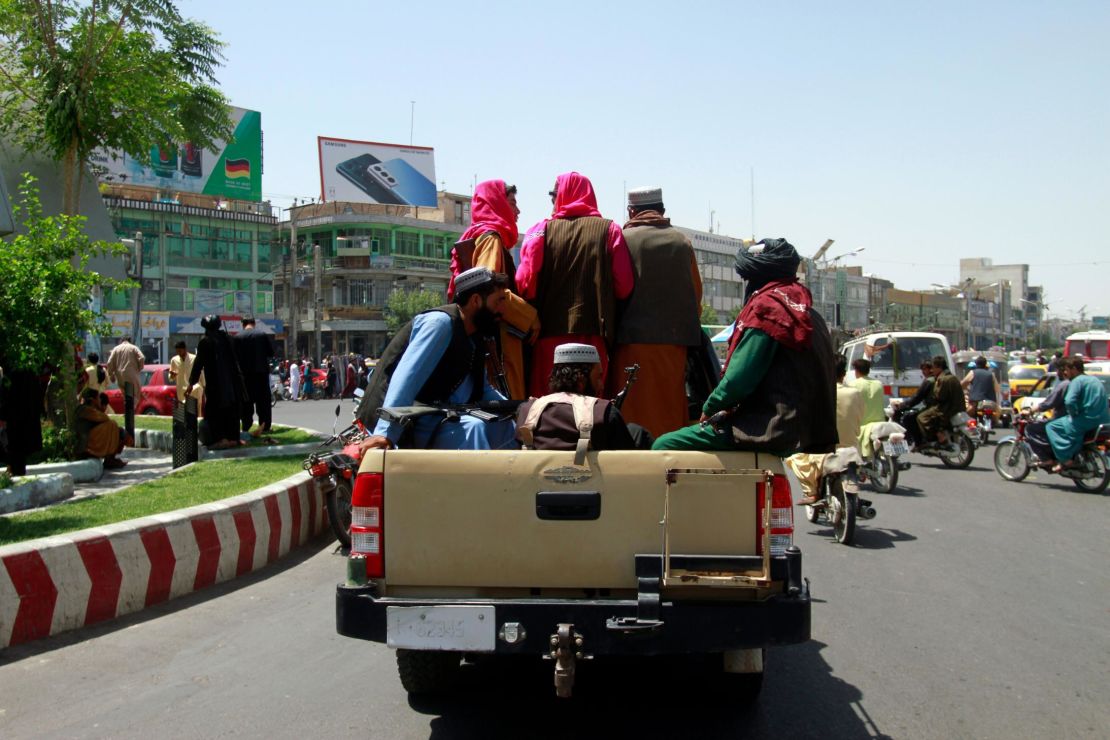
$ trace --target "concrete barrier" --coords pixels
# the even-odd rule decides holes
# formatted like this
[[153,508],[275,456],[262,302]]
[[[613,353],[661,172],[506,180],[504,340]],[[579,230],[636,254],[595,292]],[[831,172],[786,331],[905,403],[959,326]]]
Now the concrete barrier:
[[327,528],[323,499],[309,475],[303,472],[272,485],[222,501],[92,529],[0,547],[0,648],[18,644],[109,620],[245,574],[270,564]]
[[39,475],[57,473],[67,473],[71,475],[73,482],[77,483],[98,481],[103,475],[104,469],[102,460],[94,458],[80,460],[39,464],[27,466],[28,475]]
[[68,472],[50,473],[17,477],[10,488],[0,489],[0,515],[43,506],[70,498],[74,495],[74,477]]

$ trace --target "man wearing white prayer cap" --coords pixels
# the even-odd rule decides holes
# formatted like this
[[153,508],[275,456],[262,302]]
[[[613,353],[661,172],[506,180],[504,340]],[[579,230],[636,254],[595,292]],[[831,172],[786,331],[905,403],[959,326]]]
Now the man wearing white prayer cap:
[[563,343],[554,348],[553,358],[554,362],[549,381],[550,394],[525,402],[517,413],[517,438],[527,448],[541,450],[577,450],[576,462],[583,463],[586,451],[650,448],[650,441],[637,443],[617,408],[609,401],[595,396],[604,389],[600,354],[594,345],[581,343]]

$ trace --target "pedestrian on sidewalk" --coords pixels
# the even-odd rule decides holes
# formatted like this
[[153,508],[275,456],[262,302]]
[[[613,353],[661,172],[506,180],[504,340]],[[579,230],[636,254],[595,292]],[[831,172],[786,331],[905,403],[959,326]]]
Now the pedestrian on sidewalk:
[[187,393],[191,393],[203,372],[206,380],[205,393],[206,397],[205,414],[212,449],[225,449],[240,446],[239,435],[241,407],[247,400],[246,389],[230,338],[223,329],[219,315],[208,315],[203,318],[201,324],[206,331],[198,344],[196,356],[190,373]]
[[270,364],[276,353],[271,335],[256,328],[256,320],[252,317],[245,317],[242,321],[243,331],[236,336],[234,343],[236,354],[246,387],[247,399],[243,406],[241,422],[243,432],[250,432],[256,414],[259,428],[251,434],[257,437],[270,432],[272,421],[272,410],[270,386]]
[[[183,403],[185,402],[189,385],[189,378],[196,355],[188,352],[186,343],[180,339],[175,345],[175,356],[170,360],[169,367],[170,378],[175,380],[177,393],[177,401]],[[192,397],[196,399],[199,405],[202,399],[205,382],[203,373],[201,373],[197,386],[192,393]]]
[[292,401],[297,402],[300,398],[301,374],[301,366],[295,359],[289,365],[288,369],[289,385]]
[[119,457],[126,446],[133,445],[133,439],[116,422],[109,418],[101,400],[101,395],[96,389],[86,388],[82,393],[80,406],[78,410],[78,452],[84,457],[102,459],[105,470],[118,469],[126,466],[127,462]]

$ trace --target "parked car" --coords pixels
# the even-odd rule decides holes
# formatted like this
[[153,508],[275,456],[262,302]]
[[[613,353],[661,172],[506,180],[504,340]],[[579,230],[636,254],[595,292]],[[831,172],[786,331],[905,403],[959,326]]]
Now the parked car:
[[[141,387],[135,410],[137,414],[172,416],[176,396],[176,385],[168,375],[169,365],[161,364],[159,365],[147,365],[140,372]],[[106,391],[112,411],[118,414],[124,414],[124,401],[122,389],[112,382]]]

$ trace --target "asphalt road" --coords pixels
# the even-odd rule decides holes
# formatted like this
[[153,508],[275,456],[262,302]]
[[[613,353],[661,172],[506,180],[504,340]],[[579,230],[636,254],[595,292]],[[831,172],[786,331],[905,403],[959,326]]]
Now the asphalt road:
[[[1110,496],[1084,494],[1051,475],[1017,484],[1003,483],[990,466],[988,448],[967,471],[951,471],[916,455],[897,494],[872,496],[879,518],[861,524],[854,548],[833,543],[829,531],[797,518],[799,542],[814,595],[812,642],[770,651],[762,701],[747,710],[728,702],[687,662],[598,661],[580,666],[574,700],[554,699],[550,663],[468,666],[457,695],[437,701],[410,701],[398,683],[391,650],[334,635],[333,585],[343,577],[344,560],[323,544],[271,569],[114,623],[0,652],[0,733],[1,737],[220,737],[224,736],[317,737],[878,737],[919,738],[1110,737],[1110,579],[1105,571],[1110,559]],[[276,421],[329,430],[334,401],[278,405]]]

